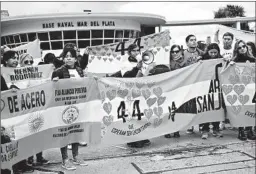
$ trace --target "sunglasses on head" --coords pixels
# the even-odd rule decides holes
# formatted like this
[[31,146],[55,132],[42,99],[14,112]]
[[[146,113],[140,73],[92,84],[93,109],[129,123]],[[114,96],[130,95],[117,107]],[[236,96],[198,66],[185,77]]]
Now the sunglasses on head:
[[176,53],[176,54],[180,52],[180,50],[176,50],[178,51],[171,51],[171,53]]
[[33,60],[27,61],[29,60],[25,60],[24,63],[25,64],[33,64],[35,62]]
[[246,46],[244,45],[240,47],[238,47],[238,51],[239,50],[243,48],[246,48]]

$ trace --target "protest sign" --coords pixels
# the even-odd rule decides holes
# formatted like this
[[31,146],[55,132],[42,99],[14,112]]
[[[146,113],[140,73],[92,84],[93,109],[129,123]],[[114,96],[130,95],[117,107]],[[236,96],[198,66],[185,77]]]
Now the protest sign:
[[32,57],[36,59],[37,58],[41,58],[42,54],[41,56],[40,40],[38,39],[37,39],[32,42],[30,42],[26,44],[18,46],[19,47],[12,48],[12,50],[17,51],[19,55],[24,54],[22,53],[27,53],[31,55]]
[[119,71],[121,68],[123,60],[127,58],[127,50],[128,46],[134,43],[138,45],[142,55],[146,51],[152,52],[154,56],[154,62],[157,64],[169,64],[169,53],[170,49],[169,45],[170,41],[169,31],[167,30],[162,32],[149,35],[134,39],[130,39],[126,41],[109,44],[89,47],[88,49],[89,53],[89,57],[88,72],[97,73],[113,73]]
[[5,80],[9,88],[12,85],[14,85],[21,89],[36,85],[41,85],[39,84],[43,83],[48,80],[48,81],[51,80],[51,76],[54,69],[54,65],[50,64],[46,64],[48,65],[33,66],[16,68],[2,67],[1,69],[1,73]]
[[255,86],[255,64],[247,62],[248,63],[236,63],[233,65],[229,64],[227,68],[221,72],[220,77],[221,77],[221,81],[223,92],[224,97],[227,110],[227,115],[230,120],[232,126],[236,127],[249,126],[255,126],[255,105],[256,101]]

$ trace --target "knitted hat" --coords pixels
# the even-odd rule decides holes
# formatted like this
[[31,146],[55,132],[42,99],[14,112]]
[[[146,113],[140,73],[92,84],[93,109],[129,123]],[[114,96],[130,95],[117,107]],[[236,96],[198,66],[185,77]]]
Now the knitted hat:
[[25,53],[21,55],[20,56],[20,64],[22,64],[25,59],[25,58],[30,57],[33,59],[33,58],[30,54],[26,53]]

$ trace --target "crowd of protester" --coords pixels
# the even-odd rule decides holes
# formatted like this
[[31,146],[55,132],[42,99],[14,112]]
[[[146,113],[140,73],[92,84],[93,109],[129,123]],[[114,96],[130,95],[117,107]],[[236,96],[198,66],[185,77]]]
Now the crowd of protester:
[[[187,45],[187,49],[183,49],[183,46],[172,44],[170,51],[170,57],[169,66],[163,65],[156,65],[150,70],[148,75],[150,76],[176,70],[190,65],[197,62],[212,59],[218,59],[222,58],[229,63],[250,61],[251,62],[255,62],[256,48],[254,43],[236,39],[233,34],[228,32],[224,34],[221,41],[219,41],[218,31],[214,39],[214,43],[206,42],[208,43],[198,42],[195,35],[188,35],[185,39]],[[75,78],[82,78],[86,76],[85,70],[88,64],[88,52],[86,48],[85,51],[81,56],[80,51],[76,45],[72,43],[69,43],[65,45],[61,54],[57,56],[52,53],[45,54],[43,60],[37,65],[52,64],[56,67],[52,75],[52,79],[55,83],[58,79]],[[141,55],[140,48],[135,44],[133,44],[128,47],[128,56],[125,64],[131,67],[123,71],[121,70],[109,76],[112,77],[120,77],[124,78],[131,77],[139,77],[143,76],[142,69],[143,63],[141,59],[138,59],[138,55]],[[86,166],[87,164],[78,156],[79,143],[72,143],[71,145],[65,146],[60,148],[62,159],[62,167],[67,170],[72,170],[76,169],[75,165],[79,165]],[[3,67],[15,68],[19,65],[22,67],[34,65],[33,57],[27,53],[19,55],[16,51],[11,50],[3,51],[2,60]],[[220,128],[221,122],[214,122],[210,123],[204,123],[199,125],[202,139],[207,139],[210,134],[210,128],[212,125],[212,135],[215,137],[223,137],[221,126]],[[27,160],[25,159],[14,165],[13,168],[14,173],[34,170],[31,166],[35,163],[32,155]],[[238,139],[243,140],[256,140],[255,130],[251,127],[239,127],[238,132]],[[150,140],[139,140],[141,141],[132,142],[127,144],[129,147],[136,148],[141,148],[147,145],[150,145]],[[1,144],[10,142],[11,138],[5,133],[5,128],[1,126]],[[43,165],[48,163],[49,161],[43,158],[41,151],[40,153],[36,154],[37,159],[36,160],[37,165]],[[1,91],[13,89],[12,85],[8,88],[3,77],[1,75]],[[179,131],[171,134],[166,134],[164,138],[179,138],[180,136]],[[73,159],[69,160],[67,151],[68,149],[72,150]],[[192,127],[186,131],[190,134],[194,132],[194,127]],[[81,141],[80,145],[85,145],[87,144]]]

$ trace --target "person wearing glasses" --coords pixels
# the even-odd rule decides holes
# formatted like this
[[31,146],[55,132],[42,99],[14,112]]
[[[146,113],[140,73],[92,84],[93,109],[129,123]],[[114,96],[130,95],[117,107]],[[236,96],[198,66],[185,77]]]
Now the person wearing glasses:
[[33,59],[33,58],[30,54],[26,53],[22,54],[20,56],[20,67],[32,66],[34,62]]
[[[242,40],[238,40],[235,44],[234,49],[232,61],[237,62],[244,62],[249,61],[255,63],[256,58],[249,52],[248,47],[244,41]],[[245,127],[239,127],[238,138],[239,139],[243,141],[247,140],[247,139],[251,140],[255,140],[256,138],[255,132],[252,129],[252,127],[248,127],[244,128]]]

